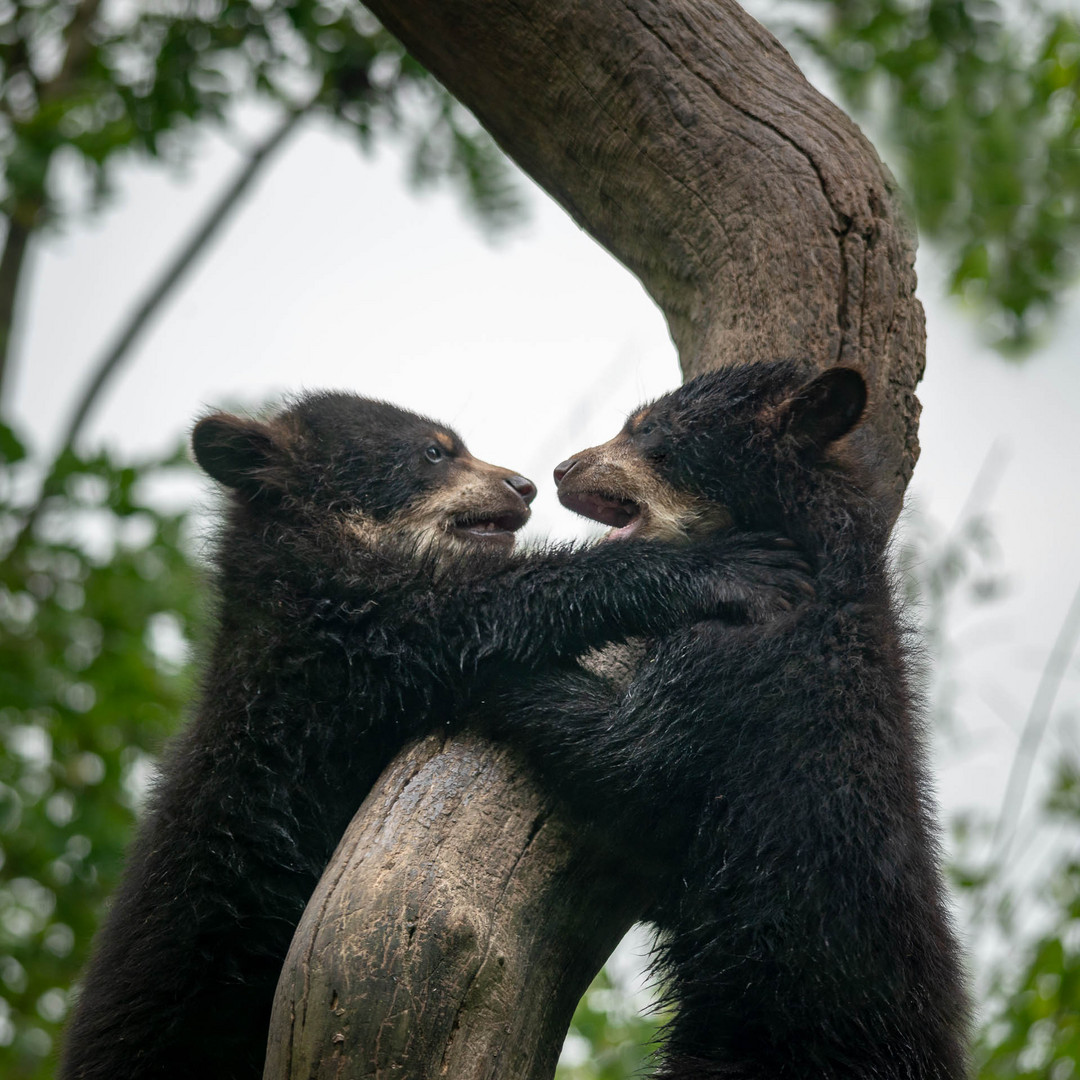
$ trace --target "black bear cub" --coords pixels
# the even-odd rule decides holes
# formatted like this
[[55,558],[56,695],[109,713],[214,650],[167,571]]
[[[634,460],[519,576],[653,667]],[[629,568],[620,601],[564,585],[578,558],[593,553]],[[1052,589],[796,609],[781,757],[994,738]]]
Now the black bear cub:
[[711,613],[733,618],[763,617],[786,606],[805,584],[797,558],[767,540],[732,538],[692,549],[646,545],[518,554],[511,550],[536,489],[520,475],[476,460],[450,428],[390,405],[338,392],[306,395],[268,422],[213,414],[194,427],[193,450],[200,465],[230,492],[226,519],[217,544],[218,626],[206,656],[200,701],[194,720],[167,753],[123,880],[98,939],[67,1034],[60,1076],[68,1080],[261,1077],[271,1005],[279,971],[301,912],[343,831],[385,765],[413,736],[448,723],[470,680],[498,663],[533,668],[631,634],[658,632]]
[[555,472],[565,506],[609,525],[613,548],[639,537],[693,536],[704,529],[774,531],[791,538],[815,565],[813,599],[767,622],[734,626],[706,620],[657,638],[625,690],[578,670],[505,689],[490,722],[505,739],[528,747],[539,772],[586,824],[603,822],[608,840],[639,851],[650,841],[662,871],[650,917],[661,931],[657,965],[677,1014],[666,1030],[657,1076],[665,1078],[751,1080],[959,1080],[966,1072],[967,1007],[963,976],[942,886],[921,712],[913,693],[887,558],[890,523],[879,510],[850,434],[863,417],[868,391],[858,372],[836,367],[813,379],[796,363],[774,362],[706,373],[634,414],[614,439],[562,463]]

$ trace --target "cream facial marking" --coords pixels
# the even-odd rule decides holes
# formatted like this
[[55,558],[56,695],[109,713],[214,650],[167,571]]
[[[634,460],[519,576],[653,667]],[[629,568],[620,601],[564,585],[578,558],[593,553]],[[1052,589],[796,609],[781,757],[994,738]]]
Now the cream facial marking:
[[[396,541],[423,555],[458,555],[482,547],[513,549],[516,533],[530,517],[528,502],[511,481],[521,484],[521,478],[511,471],[475,458],[459,445],[443,482],[385,521],[377,521],[361,513],[350,514],[345,524],[351,536],[366,546],[377,546]],[[441,432],[435,435],[442,446],[444,437],[452,450],[455,442]]]
[[[676,541],[684,540],[731,526],[731,517],[726,508],[692,495],[674,490],[641,455],[633,443],[631,431],[623,431],[608,442],[573,455],[573,466],[565,472],[559,484],[559,499],[569,510],[613,527],[606,538],[612,540],[630,537]],[[628,426],[642,421],[649,414],[647,408],[632,416]]]

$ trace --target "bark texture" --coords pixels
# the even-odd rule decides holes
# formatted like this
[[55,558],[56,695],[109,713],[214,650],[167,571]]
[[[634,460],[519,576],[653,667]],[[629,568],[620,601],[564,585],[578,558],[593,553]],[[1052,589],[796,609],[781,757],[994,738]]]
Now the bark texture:
[[[368,0],[372,11],[474,112],[509,154],[640,279],[666,315],[687,378],[712,367],[777,357],[797,357],[820,369],[840,362],[861,369],[872,391],[872,416],[862,435],[879,465],[881,499],[895,514],[918,453],[916,384],[924,366],[924,321],[915,291],[914,238],[903,222],[894,182],[854,123],[809,85],[774,38],[730,0]],[[585,982],[645,903],[641,881],[629,869],[604,867],[551,813],[505,753],[462,737],[399,758],[361,810],[306,914],[280,985],[266,1077],[550,1077],[566,1020]]]
[[370,8],[476,115],[512,157],[568,210],[577,222],[638,276],[666,316],[687,378],[715,366],[779,357],[805,358],[819,367],[847,363],[864,371],[874,396],[884,482],[902,494],[917,455],[915,384],[921,376],[925,347],[922,307],[914,297],[914,238],[903,222],[894,182],[853,121],[810,86],[777,40],[730,0],[414,0],[372,0]]
[[575,1005],[594,974],[643,908],[645,887],[574,835],[537,793],[511,755],[465,735],[449,742],[434,736],[408,749],[390,766],[353,821],[305,913],[279,982],[265,1076],[321,1079],[390,1077],[540,1080],[551,1077]]

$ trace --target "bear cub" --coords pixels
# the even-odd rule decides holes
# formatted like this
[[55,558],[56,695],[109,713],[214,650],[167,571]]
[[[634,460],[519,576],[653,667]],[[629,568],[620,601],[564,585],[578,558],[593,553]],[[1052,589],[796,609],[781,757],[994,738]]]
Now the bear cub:
[[925,720],[912,686],[910,658],[889,575],[890,521],[879,507],[855,432],[866,410],[867,386],[858,371],[835,367],[812,379],[800,363],[772,361],[705,373],[635,413],[615,438],[563,462],[554,473],[567,507],[612,527],[605,547],[726,528],[729,536],[770,530],[791,538],[814,565],[814,597],[769,621],[738,625],[708,619],[655,638],[627,688],[579,670],[545,675],[503,690],[486,722],[503,738],[526,748],[542,780],[587,824],[628,851],[649,849],[658,873],[651,919],[660,931],[657,966],[676,1014],[665,1030],[657,1076],[673,1080],[796,1080],[958,1080],[966,1074],[967,999],[939,865],[937,830],[925,756]]
[[632,634],[655,633],[713,614],[737,620],[765,616],[788,605],[806,583],[797,556],[762,537],[684,548],[649,545],[514,553],[515,532],[526,522],[535,488],[527,479],[472,457],[456,432],[423,416],[348,393],[308,394],[266,422],[217,413],[201,420],[192,432],[195,459],[229,494],[216,551],[218,623],[205,657],[200,697],[192,722],[168,750],[129,858],[126,873],[101,930],[68,1031],[59,1075],[66,1080],[108,1080],[209,1077],[232,1080],[261,1077],[273,992],[296,924],[338,839],[384,767],[410,739],[449,722],[472,677],[502,663],[528,670]]

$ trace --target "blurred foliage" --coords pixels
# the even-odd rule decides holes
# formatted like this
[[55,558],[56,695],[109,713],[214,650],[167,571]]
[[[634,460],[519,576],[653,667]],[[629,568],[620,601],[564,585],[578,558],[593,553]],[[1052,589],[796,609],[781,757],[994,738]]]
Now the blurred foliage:
[[182,457],[123,466],[104,453],[84,459],[68,453],[57,468],[58,483],[30,533],[23,530],[29,492],[36,495],[37,469],[10,428],[0,427],[0,1074],[9,1080],[52,1076],[50,1055],[68,1007],[69,988],[83,963],[105,899],[115,884],[149,762],[165,735],[176,728],[183,703],[190,695],[184,643],[199,615],[196,576],[182,537],[183,516],[157,511],[146,499],[146,487],[183,464]]
[[970,934],[978,944],[992,935],[997,939],[979,1002],[982,1015],[974,1050],[978,1080],[1066,1080],[1077,1075],[1080,1064],[1080,757],[1072,756],[1057,762],[1049,793],[1039,814],[1038,831],[1044,839],[1057,831],[1047,872],[1034,882],[1007,884],[1008,867],[979,860],[971,870],[964,866],[965,853],[970,847],[981,848],[992,832],[991,823],[962,821],[958,838],[959,862],[953,878],[976,914]]
[[3,171],[0,207],[31,229],[62,216],[64,208],[53,190],[52,162],[63,152],[90,170],[98,196],[106,191],[111,170],[126,153],[169,159],[181,158],[196,127],[203,122],[229,123],[231,106],[240,100],[267,99],[289,110],[312,109],[333,117],[368,147],[376,131],[397,131],[410,141],[417,176],[425,179],[448,176],[457,180],[482,223],[495,227],[517,217],[521,204],[501,153],[462,107],[354,0],[148,0],[135,4],[99,4],[99,0],[0,0],[0,159]]
[[596,977],[576,1009],[556,1074],[557,1080],[619,1080],[646,1075],[652,1052],[655,1048],[662,1016],[642,1009],[637,995],[629,992],[624,982],[617,981],[606,967]]
[[[952,822],[950,881],[959,899],[963,932],[976,968],[978,1023],[973,1055],[978,1080],[1069,1080],[1080,1069],[1080,747],[1054,759],[1040,805],[1025,823],[1019,819],[1023,798],[1010,802],[1008,791],[997,817],[974,811],[960,814]],[[908,521],[899,561],[910,604],[920,613],[920,639],[935,662],[929,700],[936,729],[948,739],[957,726],[952,668],[957,659],[949,640],[949,624],[962,606],[972,610],[1001,596],[1003,589],[992,528],[984,511],[1004,461],[990,454],[954,527],[945,534],[917,514]],[[1041,870],[1031,877],[1017,873],[1015,857],[1035,849]],[[1019,733],[1016,755],[1023,754],[1032,731],[1027,726]],[[1027,830],[1022,845],[1012,842],[1023,826]],[[1066,712],[1061,719],[1069,731],[1076,726]]]
[[793,32],[824,61],[848,103],[877,136],[884,136],[886,155],[895,161],[922,235],[939,241],[950,262],[952,289],[972,304],[996,345],[1015,352],[1033,344],[1041,324],[1078,273],[1077,249],[1080,238],[1080,25],[1073,14],[1024,4],[1015,10],[1012,21],[993,0],[809,0],[809,8],[825,18],[825,29],[812,32],[803,22]]

